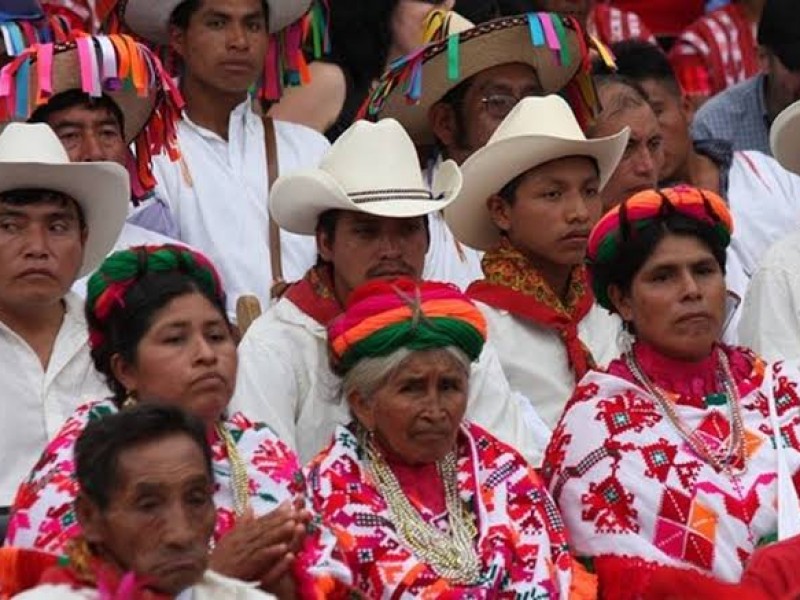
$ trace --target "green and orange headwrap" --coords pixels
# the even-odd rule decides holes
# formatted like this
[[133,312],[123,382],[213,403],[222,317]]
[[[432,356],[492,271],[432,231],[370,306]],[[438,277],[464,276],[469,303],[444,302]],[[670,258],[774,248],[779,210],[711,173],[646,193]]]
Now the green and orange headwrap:
[[94,317],[90,322],[94,322],[94,327],[90,324],[89,339],[90,347],[94,349],[101,345],[104,340],[103,328],[115,307],[124,307],[128,291],[148,273],[178,271],[187,275],[205,292],[218,299],[221,305],[225,306],[225,296],[219,276],[214,266],[204,255],[184,247],[170,244],[160,245],[138,246],[110,254],[90,278],[87,285],[86,312]]
[[688,186],[678,186],[660,190],[648,190],[637,193],[606,213],[595,226],[589,238],[586,261],[592,280],[592,285],[597,301],[607,309],[613,308],[607,293],[608,282],[593,267],[612,264],[619,258],[621,249],[625,242],[633,237],[637,231],[655,222],[675,214],[679,214],[711,227],[723,249],[728,246],[733,232],[733,222],[730,211],[725,201],[715,193]]
[[329,346],[334,365],[340,374],[346,373],[363,358],[387,356],[399,349],[426,350],[452,346],[462,350],[473,362],[480,356],[487,334],[486,321],[477,307],[455,286],[443,283],[418,281],[406,278],[391,280],[377,280],[369,282],[355,290],[350,297],[345,313],[331,323],[328,329]]

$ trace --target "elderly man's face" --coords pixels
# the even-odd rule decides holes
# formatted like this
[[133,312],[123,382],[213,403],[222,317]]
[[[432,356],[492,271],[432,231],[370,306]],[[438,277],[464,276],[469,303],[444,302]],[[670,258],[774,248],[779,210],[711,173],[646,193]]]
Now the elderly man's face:
[[71,198],[52,192],[11,191],[0,195],[0,313],[7,311],[18,313],[49,306],[61,301],[73,284],[82,263],[87,231],[82,227],[79,207]]
[[152,587],[158,592],[175,595],[200,580],[208,562],[208,546],[215,520],[215,511],[212,499],[213,480],[207,469],[202,450],[188,435],[174,434],[167,437],[145,442],[124,451],[119,455],[114,482],[107,507],[101,509],[82,494],[78,502],[78,514],[86,539],[97,548],[102,559],[112,562],[125,571],[132,571],[153,581]]
[[84,162],[107,161],[127,166],[128,148],[125,142],[122,126],[110,108],[103,106],[90,107],[83,105],[77,105],[50,113],[47,119],[48,124],[55,132],[68,152],[70,160],[74,162]]

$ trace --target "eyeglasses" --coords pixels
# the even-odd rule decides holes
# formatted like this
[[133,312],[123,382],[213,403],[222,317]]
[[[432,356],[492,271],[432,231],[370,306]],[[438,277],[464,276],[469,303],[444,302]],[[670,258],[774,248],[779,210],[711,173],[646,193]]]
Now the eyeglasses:
[[510,94],[494,94],[481,98],[481,103],[489,116],[498,120],[503,120],[524,97],[528,97],[536,95],[532,93],[522,97],[517,97]]

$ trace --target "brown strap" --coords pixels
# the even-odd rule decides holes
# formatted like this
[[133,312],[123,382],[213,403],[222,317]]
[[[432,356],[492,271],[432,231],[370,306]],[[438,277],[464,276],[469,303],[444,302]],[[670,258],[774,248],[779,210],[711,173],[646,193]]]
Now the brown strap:
[[[263,117],[265,139],[266,163],[268,182],[268,194],[279,175],[277,144],[275,129],[273,119],[267,115]],[[269,209],[269,239],[270,261],[273,285],[283,281],[280,228],[274,219]]]

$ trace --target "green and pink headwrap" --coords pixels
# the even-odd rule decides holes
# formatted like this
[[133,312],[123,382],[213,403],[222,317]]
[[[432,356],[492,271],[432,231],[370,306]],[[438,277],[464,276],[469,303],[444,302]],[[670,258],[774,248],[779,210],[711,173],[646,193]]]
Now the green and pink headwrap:
[[181,246],[167,244],[161,245],[137,246],[111,254],[90,278],[87,287],[86,312],[94,317],[95,327],[90,324],[89,343],[91,348],[95,349],[103,343],[105,325],[116,307],[124,307],[129,290],[143,277],[148,273],[178,271],[190,277],[205,292],[218,299],[221,305],[225,305],[225,295],[218,273],[210,261],[202,254]]
[[345,312],[328,326],[328,342],[334,365],[340,374],[346,373],[363,358],[388,356],[398,349],[425,350],[454,346],[462,351],[474,362],[480,356],[487,334],[486,321],[477,307],[455,286],[444,283],[417,281],[405,277],[391,280],[377,280],[369,282],[355,290],[349,298]]
[[730,211],[725,201],[718,195],[712,192],[688,186],[678,186],[660,190],[648,190],[637,193],[606,213],[594,227],[589,238],[586,261],[591,277],[593,289],[598,302],[607,309],[613,308],[607,293],[608,282],[602,277],[598,276],[598,270],[594,266],[612,264],[619,258],[621,247],[637,231],[656,221],[674,214],[679,214],[709,226],[713,229],[722,247],[728,247],[733,230],[733,222]]

